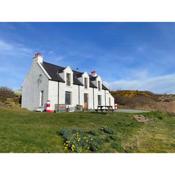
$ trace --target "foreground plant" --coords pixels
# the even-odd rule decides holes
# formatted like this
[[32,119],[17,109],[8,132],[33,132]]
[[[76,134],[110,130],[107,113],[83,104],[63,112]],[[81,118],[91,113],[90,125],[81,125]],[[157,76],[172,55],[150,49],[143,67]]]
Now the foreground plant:
[[95,133],[96,132],[90,132],[84,131],[81,129],[66,129],[64,128],[60,130],[60,135],[63,137],[64,141],[64,147],[65,151],[70,152],[79,152],[77,153],[86,152],[97,152],[99,149],[101,145],[101,141],[100,140]]

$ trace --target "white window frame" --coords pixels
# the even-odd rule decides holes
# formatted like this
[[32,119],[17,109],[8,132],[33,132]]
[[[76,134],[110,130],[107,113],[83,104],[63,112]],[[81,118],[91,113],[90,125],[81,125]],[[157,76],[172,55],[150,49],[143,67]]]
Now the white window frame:
[[97,82],[98,86],[98,91],[102,90],[101,89],[101,81],[98,80]]
[[[72,92],[70,91],[65,91],[65,104],[67,105],[71,105],[72,103]],[[70,103],[67,103],[66,100],[66,93],[69,93],[70,95]]]
[[[66,73],[66,84],[67,86],[71,86],[71,73]],[[69,76],[69,80],[68,82],[68,78]]]
[[86,77],[84,77],[84,88],[87,89],[88,89],[88,78]]
[[[102,95],[99,95],[97,96],[98,100],[98,106],[101,106],[102,104]],[[99,96],[100,98],[100,105],[99,102]]]
[[44,106],[44,90],[41,90],[40,93],[40,104],[39,102],[41,108],[42,107]]

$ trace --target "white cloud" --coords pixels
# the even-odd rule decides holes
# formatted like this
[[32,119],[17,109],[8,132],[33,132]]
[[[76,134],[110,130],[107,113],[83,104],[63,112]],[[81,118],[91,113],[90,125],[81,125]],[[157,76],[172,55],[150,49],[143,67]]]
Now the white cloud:
[[138,78],[140,79],[125,80],[121,80],[112,82],[108,82],[107,85],[113,90],[121,90],[119,89],[126,90],[148,90],[157,93],[175,93],[175,74],[167,74],[169,75],[165,75],[154,77],[146,77],[142,79]]
[[10,44],[2,40],[0,40],[0,51],[8,51],[14,48],[13,47],[11,44]]
[[33,52],[33,50],[29,48],[26,47],[20,43],[12,43],[11,41],[11,43],[7,41],[0,39],[0,55],[4,56],[8,56],[17,55],[18,57],[22,55],[31,55]]
[[62,55],[60,55],[55,58],[54,59],[54,60],[59,61],[63,60],[64,58],[64,56]]

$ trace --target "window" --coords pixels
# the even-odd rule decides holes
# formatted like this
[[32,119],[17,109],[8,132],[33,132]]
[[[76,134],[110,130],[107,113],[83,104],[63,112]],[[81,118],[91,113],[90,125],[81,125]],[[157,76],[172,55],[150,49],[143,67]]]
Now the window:
[[84,103],[88,103],[88,94],[86,93],[84,93]]
[[43,107],[44,105],[44,91],[42,91],[44,90],[40,91],[40,107]]
[[101,103],[101,95],[98,95],[98,104],[100,107]]
[[84,86],[87,90],[88,86],[88,79],[86,78],[84,78]]
[[100,92],[101,88],[101,84],[99,80],[98,82],[98,89]]
[[111,98],[109,96],[109,106],[111,106]]
[[65,93],[65,104],[67,105],[71,105],[71,92],[67,91]]
[[88,93],[84,93],[84,109],[87,110],[88,110]]
[[69,86],[71,85],[71,75],[72,74],[68,73],[66,75],[66,85]]

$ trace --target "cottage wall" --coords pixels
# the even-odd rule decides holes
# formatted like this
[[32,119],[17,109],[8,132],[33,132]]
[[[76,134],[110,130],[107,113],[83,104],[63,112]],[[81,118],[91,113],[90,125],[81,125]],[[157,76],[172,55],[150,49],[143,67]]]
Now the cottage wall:
[[43,91],[44,93],[44,97],[43,101],[45,104],[48,98],[48,78],[47,76],[41,68],[39,63],[35,61],[34,59],[30,70],[25,78],[25,79],[22,86],[22,108],[26,108],[30,110],[34,110],[38,108],[39,107],[40,99],[40,91]]

